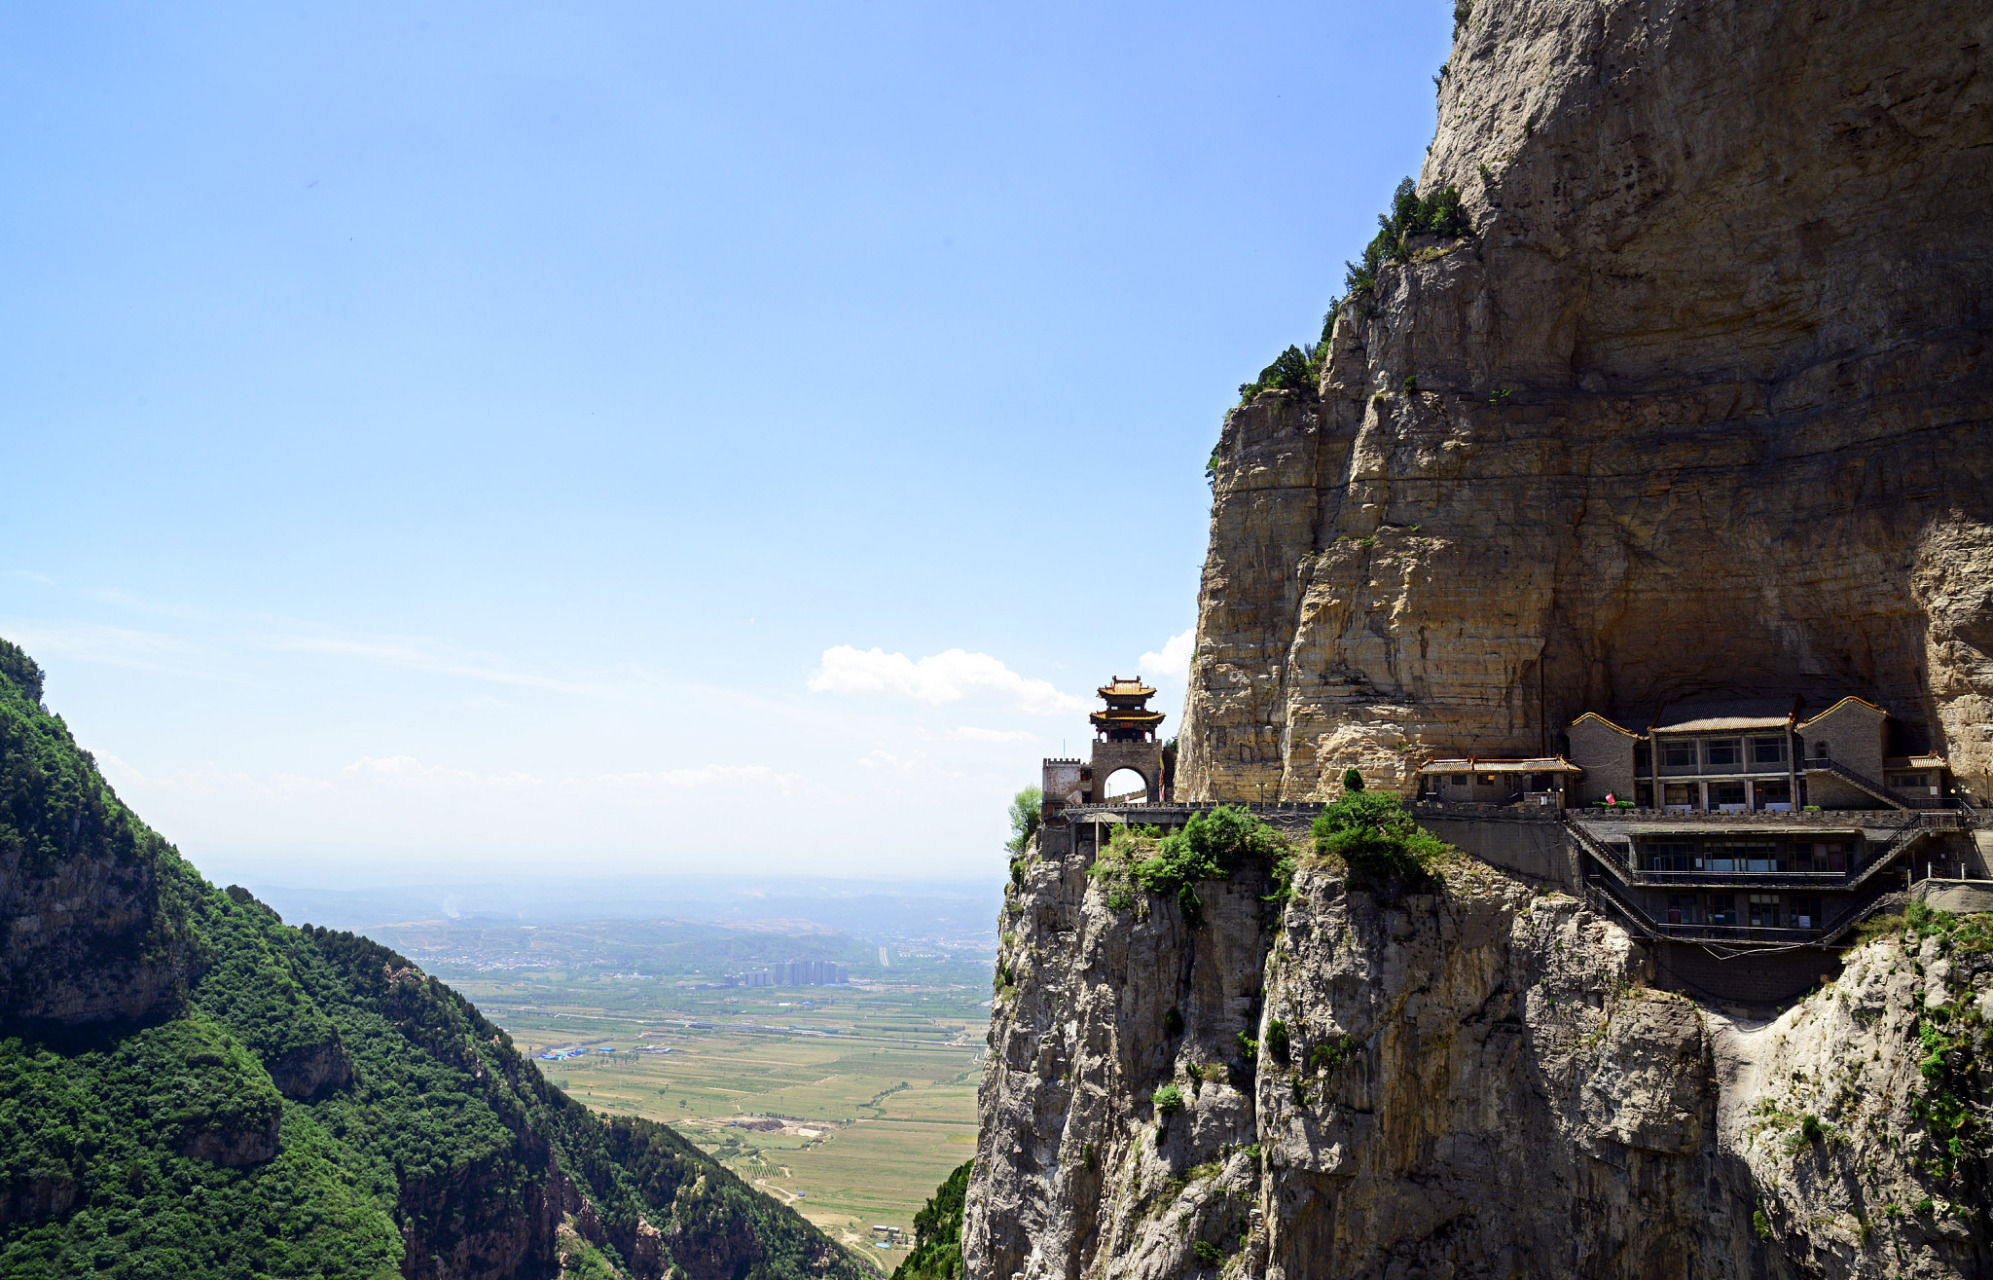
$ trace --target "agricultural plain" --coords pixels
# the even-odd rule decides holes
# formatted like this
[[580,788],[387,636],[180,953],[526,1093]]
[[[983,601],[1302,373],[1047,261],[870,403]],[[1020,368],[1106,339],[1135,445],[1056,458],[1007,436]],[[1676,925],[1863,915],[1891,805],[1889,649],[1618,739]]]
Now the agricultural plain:
[[[878,947],[864,947],[869,979],[838,986],[722,987],[723,963],[700,973],[681,949],[675,973],[607,972],[588,962],[587,926],[564,929],[531,968],[493,966],[491,955],[512,953],[467,943],[461,929],[443,935],[418,926],[368,930],[454,985],[511,1035],[547,1076],[592,1108],[668,1121],[755,1185],[785,1200],[834,1236],[887,1268],[903,1251],[875,1247],[874,1225],[892,1225],[910,1233],[914,1214],[949,1172],[972,1156],[976,1129],[975,1097],[989,1009],[988,963],[980,956],[929,951],[894,955],[895,967],[878,965]],[[797,937],[796,952],[853,953],[844,939]],[[759,936],[750,949],[736,940],[726,950],[783,953],[780,941]],[[636,927],[619,923],[612,932],[627,946]]]

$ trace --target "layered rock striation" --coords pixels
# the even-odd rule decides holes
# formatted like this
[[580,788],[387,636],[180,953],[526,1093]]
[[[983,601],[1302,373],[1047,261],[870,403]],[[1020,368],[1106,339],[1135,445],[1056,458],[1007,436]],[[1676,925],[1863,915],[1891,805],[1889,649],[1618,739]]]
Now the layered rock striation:
[[1906,748],[1942,751],[1968,785],[1993,789],[1993,83],[1986,74],[1993,10],[1963,1],[1831,0],[1816,5],[1713,5],[1697,0],[1476,0],[1456,33],[1420,189],[1457,186],[1476,233],[1458,240],[1421,239],[1340,310],[1317,388],[1262,392],[1227,416],[1215,461],[1214,503],[1178,783],[1185,798],[1318,799],[1346,766],[1396,780],[1427,754],[1536,754],[1584,709],[1638,718],[1668,699],[1801,693],[1816,705],[1849,692],[1883,703],[1908,726]]
[[1201,888],[1203,924],[1191,925],[1172,896],[1117,893],[1070,858],[1035,857],[1011,896],[982,1099],[980,1146],[967,1202],[964,1259],[976,1280],[1181,1276],[1350,1277],[1462,1276],[1603,1278],[1969,1276],[1989,1270],[1988,1092],[1976,1069],[1993,982],[1992,938],[1954,920],[1920,930],[1899,924],[1852,955],[1842,979],[1768,1024],[1735,1021],[1653,987],[1649,956],[1613,922],[1463,858],[1430,884],[1360,883],[1330,862],[1302,866],[1285,903],[1269,905],[1264,867]]

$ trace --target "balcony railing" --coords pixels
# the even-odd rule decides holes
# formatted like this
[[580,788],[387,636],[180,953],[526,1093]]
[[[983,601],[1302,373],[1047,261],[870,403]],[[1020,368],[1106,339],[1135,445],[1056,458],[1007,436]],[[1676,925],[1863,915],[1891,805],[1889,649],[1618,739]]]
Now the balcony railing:
[[1877,887],[1873,887],[1831,918],[1811,927],[1776,926],[1744,924],[1679,923],[1655,920],[1641,907],[1627,899],[1606,877],[1592,876],[1585,880],[1585,901],[1595,911],[1609,910],[1627,920],[1638,931],[1658,939],[1769,946],[1815,945],[1830,946],[1859,922],[1902,895]]
[[1587,829],[1583,820],[1570,820],[1566,826],[1581,847],[1627,885],[1676,886],[1733,886],[1740,889],[1787,887],[1844,890],[1859,887],[1896,859],[1900,853],[1935,830],[1934,825],[1913,820],[1896,828],[1887,840],[1868,844],[1844,871],[1752,870],[1662,870],[1639,867],[1628,855],[1635,852],[1629,841],[1600,839]]
[[1859,871],[1828,871],[1750,870],[1728,871],[1695,870],[1689,871],[1643,869],[1629,871],[1635,882],[1668,885],[1707,885],[1748,884],[1753,886],[1838,887]]

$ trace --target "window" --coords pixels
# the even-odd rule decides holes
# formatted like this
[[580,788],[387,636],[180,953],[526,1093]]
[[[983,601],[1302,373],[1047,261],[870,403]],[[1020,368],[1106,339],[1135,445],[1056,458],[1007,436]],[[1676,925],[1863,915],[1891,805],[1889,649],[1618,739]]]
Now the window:
[[1708,914],[1707,923],[1712,925],[1735,926],[1737,922],[1735,896],[1730,894],[1710,894],[1708,898]]
[[1777,846],[1768,841],[1712,841],[1705,847],[1705,869],[1712,872],[1733,873],[1764,873],[1778,870]]
[[1754,764],[1777,764],[1785,761],[1785,740],[1781,737],[1760,737],[1751,740],[1751,759]]
[[1781,901],[1778,895],[1752,894],[1749,896],[1749,925],[1754,928],[1781,928]]
[[1740,739],[1713,739],[1706,741],[1707,758],[1709,766],[1735,766],[1742,762]]
[[1467,787],[1469,779],[1467,775],[1450,775],[1447,780],[1449,785],[1456,787]]
[[1744,782],[1736,782],[1713,782],[1708,785],[1710,807],[1715,809],[1725,806],[1735,806],[1741,809],[1746,803]]
[[1643,742],[1635,744],[1633,757],[1635,769],[1639,771],[1647,771],[1651,766],[1651,749],[1648,743]]
[[1694,768],[1697,763],[1695,743],[1691,741],[1669,741],[1663,745],[1663,765],[1673,768]]
[[1794,895],[1787,898],[1791,928],[1821,928],[1824,924],[1820,897],[1812,895]]
[[1905,789],[1917,788],[1925,785],[1925,775],[1918,773],[1909,773],[1905,774],[1889,774],[1886,778],[1887,785],[1892,788]]
[[1830,753],[1829,744],[1825,741],[1821,741],[1814,744],[1813,754],[1816,759],[1825,760],[1830,759]]
[[1790,810],[1790,782],[1782,778],[1757,781],[1753,786],[1754,802],[1761,809],[1781,808]]
[[1657,841],[1647,845],[1647,869],[1651,871],[1687,872],[1696,869],[1697,844],[1692,841]]
[[1693,784],[1678,784],[1670,783],[1663,786],[1663,805],[1670,808],[1695,808],[1699,801],[1698,788]]
[[1670,894],[1668,898],[1668,924],[1700,924],[1705,922],[1706,914],[1695,894]]

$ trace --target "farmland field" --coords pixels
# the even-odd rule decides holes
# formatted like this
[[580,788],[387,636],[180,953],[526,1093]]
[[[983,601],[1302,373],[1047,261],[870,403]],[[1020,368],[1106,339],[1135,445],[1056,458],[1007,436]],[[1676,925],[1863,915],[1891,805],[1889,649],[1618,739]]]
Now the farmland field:
[[[496,972],[464,951],[459,931],[447,957],[417,929],[383,928],[368,932],[405,950],[476,1003],[554,1081],[591,1108],[667,1121],[752,1183],[785,1201],[833,1235],[889,1269],[904,1252],[872,1247],[873,1224],[890,1224],[911,1232],[913,1215],[950,1171],[973,1156],[976,1127],[975,1096],[988,1014],[988,964],[979,957],[900,958],[898,972],[873,968],[872,980],[832,986],[714,988],[711,975],[606,973],[586,964]],[[552,959],[572,960],[590,949],[572,934]]]

